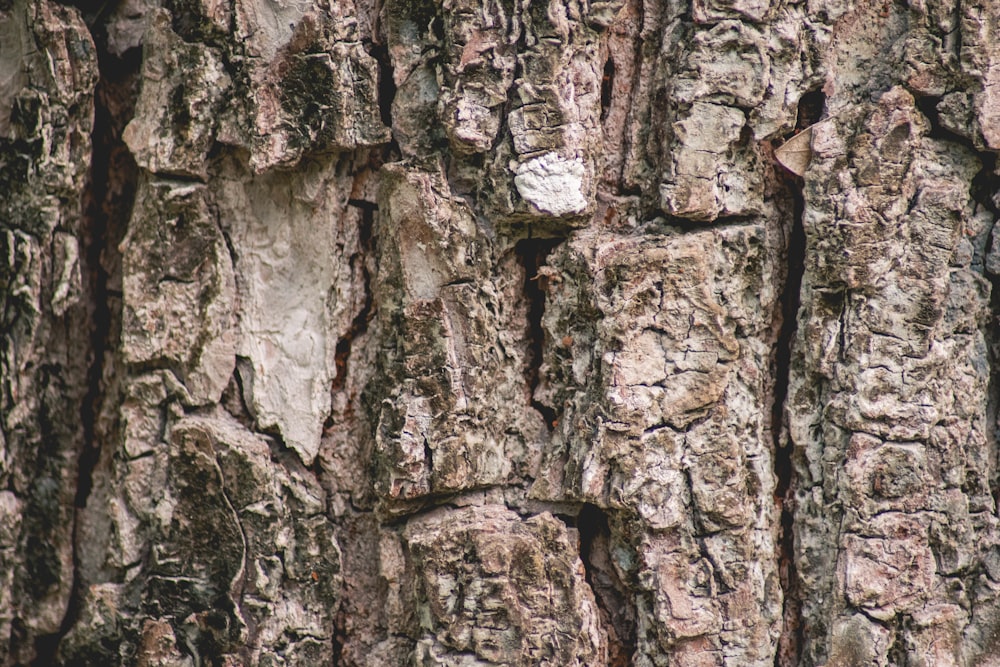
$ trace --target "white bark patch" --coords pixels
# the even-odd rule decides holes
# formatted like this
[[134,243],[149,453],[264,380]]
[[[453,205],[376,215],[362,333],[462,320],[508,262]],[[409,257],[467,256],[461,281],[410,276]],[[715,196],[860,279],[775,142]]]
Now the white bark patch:
[[240,273],[248,278],[241,287],[238,354],[251,360],[252,380],[244,378],[246,397],[259,426],[265,429],[277,428],[287,446],[296,452],[306,465],[311,465],[319,450],[323,423],[330,410],[330,384],[335,374],[336,332],[346,329],[353,314],[339,307],[331,293],[344,294],[344,288],[339,288],[341,258],[337,251],[338,225],[344,213],[337,207],[338,186],[326,165],[315,163],[311,171],[301,169],[294,178],[278,173],[255,177],[237,173],[222,188],[220,208],[234,212],[231,237]]
[[326,300],[332,278],[328,260],[332,243],[330,236],[331,226],[303,216],[290,216],[288,224],[279,225],[280,213],[266,204],[255,211],[260,217],[247,226],[245,235],[233,235],[245,270],[256,278],[249,286],[244,302],[240,353],[252,360],[254,372],[252,402],[259,422],[266,427],[277,427],[290,448],[309,466],[319,450],[322,423],[328,411],[332,359],[331,336]]
[[51,301],[53,312],[59,317],[63,316],[69,307],[78,303],[81,289],[81,276],[79,258],[79,248],[77,240],[73,235],[58,231],[54,236],[53,242],[54,264],[57,271],[56,284]]
[[583,160],[579,158],[568,159],[551,152],[525,162],[518,166],[514,180],[515,185],[521,197],[539,209],[557,216],[580,213],[587,207],[587,200],[581,192],[585,170]]

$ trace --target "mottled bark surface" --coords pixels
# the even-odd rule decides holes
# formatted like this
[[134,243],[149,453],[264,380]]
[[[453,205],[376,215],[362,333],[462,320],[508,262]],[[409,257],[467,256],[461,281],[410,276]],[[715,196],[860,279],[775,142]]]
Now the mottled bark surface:
[[996,375],[1000,241],[993,231],[1000,205],[1000,4],[992,0],[611,0],[343,0],[120,0],[97,6],[41,0],[0,0],[0,662],[4,665],[282,665],[877,666],[1000,665],[1000,542]]

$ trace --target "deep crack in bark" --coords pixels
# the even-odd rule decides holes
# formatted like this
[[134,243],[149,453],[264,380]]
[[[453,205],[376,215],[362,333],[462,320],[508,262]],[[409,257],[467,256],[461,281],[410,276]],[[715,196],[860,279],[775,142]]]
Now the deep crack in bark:
[[81,455],[76,505],[84,508],[92,484],[91,475],[101,449],[96,440],[95,423],[102,397],[102,381],[105,352],[112,347],[113,341],[111,300],[108,286],[109,272],[100,259],[107,248],[116,248],[121,234],[127,225],[131,212],[137,185],[137,166],[121,139],[122,132],[133,114],[138,92],[138,79],[142,50],[132,49],[119,58],[107,52],[95,34],[95,41],[98,45],[100,78],[95,94],[95,114],[89,190],[84,194],[86,241],[87,275],[92,323],[91,345],[93,357],[88,377],[89,391],[82,411],[87,447]]
[[601,87],[601,121],[604,122],[610,109],[614,84],[615,70],[615,66],[613,58],[609,55],[605,63],[603,73]]
[[636,611],[634,598],[627,585],[621,579],[613,564],[610,546],[611,532],[607,514],[595,505],[586,502],[582,507],[576,521],[580,537],[580,557],[585,569],[585,578],[593,592],[608,634],[608,667],[628,667],[632,665],[636,646]]
[[794,549],[794,470],[792,459],[794,445],[784,428],[784,408],[787,397],[791,360],[791,347],[797,326],[796,316],[800,306],[800,291],[803,273],[806,241],[802,221],[804,203],[800,186],[792,186],[795,210],[788,249],[788,274],[781,300],[783,321],[776,347],[774,399],[772,418],[772,431],[774,438],[774,464],[776,480],[775,498],[780,508],[780,528],[778,548],[778,569],[783,592],[783,628],[775,658],[775,667],[791,667],[798,664],[802,643],[802,626],[800,593],[798,589]]
[[542,322],[545,306],[545,291],[542,284],[539,270],[545,263],[548,256],[565,239],[559,238],[528,238],[518,242],[515,247],[515,252],[524,270],[523,294],[527,303],[527,350],[525,368],[525,375],[530,405],[542,415],[550,431],[555,428],[558,418],[556,410],[534,399],[534,394],[539,384],[539,373],[543,357],[545,336]]
[[[802,179],[789,174],[784,178],[793,203],[793,218],[789,233],[786,255],[787,272],[783,291],[780,299],[781,313],[781,326],[775,348],[774,381],[771,428],[774,441],[775,501],[780,509],[780,527],[778,547],[778,570],[783,592],[783,626],[775,657],[775,667],[791,667],[798,664],[803,640],[800,592],[798,586],[794,550],[794,467],[792,461],[794,446],[785,427],[784,409],[787,398],[791,368],[792,345],[797,329],[797,317],[800,307],[800,294],[806,255],[806,238],[803,225],[804,203]],[[818,121],[825,105],[825,97],[820,90],[804,94],[800,100],[796,128],[801,130]]]
[[[133,48],[119,56],[109,53],[100,26],[91,26],[92,37],[97,48],[99,76],[94,95],[94,119],[88,184],[81,197],[83,216],[81,231],[84,291],[89,319],[89,366],[87,374],[87,392],[82,403],[80,419],[84,435],[83,449],[79,452],[75,506],[77,512],[86,507],[93,484],[93,472],[98,463],[102,449],[97,424],[102,402],[106,399],[105,358],[118,334],[113,323],[120,320],[120,314],[113,312],[113,304],[120,304],[120,296],[109,289],[109,282],[119,260],[115,250],[130,217],[137,185],[137,167],[121,138],[122,131],[134,114],[142,56],[141,49]],[[56,665],[59,643],[80,619],[82,594],[79,576],[79,537],[74,524],[74,576],[73,589],[58,634],[37,638],[35,646],[36,656],[33,665]],[[112,269],[105,265],[106,261],[112,263]]]
[[[353,341],[365,333],[374,316],[373,297],[371,287],[371,277],[367,262],[374,248],[373,229],[375,212],[379,209],[375,203],[362,200],[350,199],[348,205],[361,209],[362,213],[359,229],[359,251],[350,260],[359,262],[365,294],[362,307],[352,320],[347,330],[338,340],[335,351],[335,363],[336,373],[332,385],[332,390],[337,391],[345,387]],[[333,427],[329,423],[326,428]]]

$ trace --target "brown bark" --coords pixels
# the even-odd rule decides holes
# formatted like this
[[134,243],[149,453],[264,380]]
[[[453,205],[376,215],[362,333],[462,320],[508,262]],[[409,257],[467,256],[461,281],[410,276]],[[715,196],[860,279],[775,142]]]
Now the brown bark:
[[997,520],[996,274],[1000,131],[1000,5],[991,0],[890,2],[730,0],[272,2],[268,0],[124,0],[91,9],[42,0],[0,0],[0,644],[3,665],[215,665],[990,665],[996,661],[1000,606],[1000,527]]

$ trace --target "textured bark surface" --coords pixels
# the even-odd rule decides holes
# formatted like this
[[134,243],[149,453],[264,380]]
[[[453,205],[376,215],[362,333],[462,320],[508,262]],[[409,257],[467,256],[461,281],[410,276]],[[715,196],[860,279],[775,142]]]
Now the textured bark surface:
[[97,7],[44,0],[0,0],[0,664],[7,665],[320,665],[838,666],[995,665],[1000,654],[1000,529],[996,391],[1000,188],[1000,4],[992,0],[608,0],[343,0],[116,0]]

